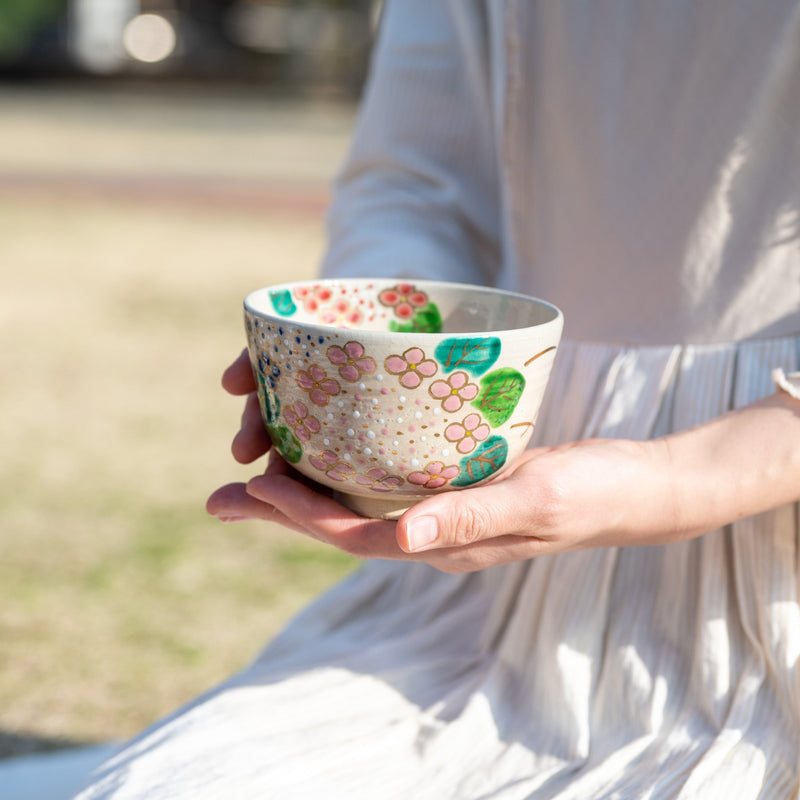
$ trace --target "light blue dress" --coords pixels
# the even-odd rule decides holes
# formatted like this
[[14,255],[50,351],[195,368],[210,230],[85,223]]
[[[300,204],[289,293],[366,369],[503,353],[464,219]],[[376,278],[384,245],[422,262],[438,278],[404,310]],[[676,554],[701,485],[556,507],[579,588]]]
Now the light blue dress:
[[[773,392],[771,371],[800,367],[800,1],[789,0],[389,0],[354,147],[337,187],[324,272],[333,275],[406,275],[498,284],[548,299],[565,311],[566,331],[535,432],[536,444],[598,436],[647,438],[692,426]],[[676,545],[572,552],[457,577],[399,562],[372,562],[307,609],[243,672],[126,745],[80,797],[161,800],[326,798],[330,800],[593,800],[597,798],[788,800],[800,792],[800,536],[797,505],[790,505]]]

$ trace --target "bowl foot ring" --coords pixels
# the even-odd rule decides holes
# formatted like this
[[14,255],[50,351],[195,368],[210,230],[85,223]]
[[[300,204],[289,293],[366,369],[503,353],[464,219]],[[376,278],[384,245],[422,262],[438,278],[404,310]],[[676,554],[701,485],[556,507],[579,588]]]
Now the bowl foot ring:
[[415,504],[407,498],[388,499],[368,497],[340,492],[334,492],[334,499],[358,515],[369,518],[393,520],[397,519],[409,508]]

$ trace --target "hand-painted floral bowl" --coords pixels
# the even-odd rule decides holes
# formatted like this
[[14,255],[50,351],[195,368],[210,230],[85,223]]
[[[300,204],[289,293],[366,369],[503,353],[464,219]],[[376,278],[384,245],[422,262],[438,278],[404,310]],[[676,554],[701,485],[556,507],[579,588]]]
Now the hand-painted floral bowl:
[[389,279],[353,279],[289,283],[257,290],[246,297],[244,303],[249,352],[257,383],[263,419],[277,451],[303,474],[337,491],[339,501],[363,516],[391,518],[433,493],[470,487],[494,477],[523,451],[530,438],[561,335],[563,319],[559,310],[544,301],[497,289],[431,281],[401,282]]

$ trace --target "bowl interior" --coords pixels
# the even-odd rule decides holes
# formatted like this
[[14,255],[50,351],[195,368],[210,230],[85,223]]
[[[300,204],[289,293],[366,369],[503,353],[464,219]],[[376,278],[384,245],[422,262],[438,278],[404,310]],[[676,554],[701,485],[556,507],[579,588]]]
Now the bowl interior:
[[550,304],[516,293],[482,287],[433,281],[414,281],[346,279],[340,280],[290,283],[258,289],[245,299],[245,306],[249,311],[273,319],[290,319],[294,322],[363,330],[421,333],[480,333],[528,328],[552,321],[559,316],[558,310]]

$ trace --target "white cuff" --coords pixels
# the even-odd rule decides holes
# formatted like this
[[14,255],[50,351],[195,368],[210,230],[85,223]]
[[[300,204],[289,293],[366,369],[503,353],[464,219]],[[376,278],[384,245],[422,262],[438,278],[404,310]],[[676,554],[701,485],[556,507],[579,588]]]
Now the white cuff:
[[776,387],[786,392],[793,397],[800,400],[800,372],[793,372],[787,374],[784,370],[779,368],[772,371],[772,379]]

